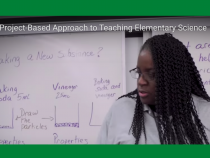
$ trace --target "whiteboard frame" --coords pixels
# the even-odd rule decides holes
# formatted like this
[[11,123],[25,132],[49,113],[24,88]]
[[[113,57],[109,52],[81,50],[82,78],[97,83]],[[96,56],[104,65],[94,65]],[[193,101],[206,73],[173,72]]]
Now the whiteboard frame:
[[125,31],[122,31],[122,73],[123,77],[122,75],[123,83],[123,95],[126,94],[126,68],[125,53]]

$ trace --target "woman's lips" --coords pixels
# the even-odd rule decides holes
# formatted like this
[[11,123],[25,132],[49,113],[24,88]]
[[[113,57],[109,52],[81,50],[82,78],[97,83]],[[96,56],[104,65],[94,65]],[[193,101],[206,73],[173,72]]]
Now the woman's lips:
[[142,97],[147,97],[148,95],[148,93],[146,92],[141,92],[143,91],[139,92],[139,96]]

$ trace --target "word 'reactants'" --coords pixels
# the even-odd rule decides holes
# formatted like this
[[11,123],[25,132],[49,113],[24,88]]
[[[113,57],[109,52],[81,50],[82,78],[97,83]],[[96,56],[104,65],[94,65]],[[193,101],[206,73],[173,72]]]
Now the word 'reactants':
[[25,144],[24,141],[16,139],[14,135],[13,140],[4,139],[0,139],[0,144]]
[[76,89],[78,86],[76,85],[60,85],[59,82],[57,84],[53,84],[53,88],[55,91],[58,90],[68,90],[72,91]]
[[88,139],[84,139],[78,138],[76,135],[75,138],[71,139],[73,138],[69,139],[60,139],[58,138],[58,134],[57,133],[53,133],[54,139],[54,144],[88,144]]
[[6,54],[4,58],[0,57],[0,65],[3,64],[9,64],[13,63],[14,65],[12,66],[19,67],[20,65],[20,57],[18,56],[11,57]]

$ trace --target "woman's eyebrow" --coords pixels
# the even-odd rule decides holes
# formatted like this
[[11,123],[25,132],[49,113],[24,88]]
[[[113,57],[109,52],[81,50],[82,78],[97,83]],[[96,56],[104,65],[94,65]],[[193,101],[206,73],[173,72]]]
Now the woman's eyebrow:
[[144,70],[146,71],[150,72],[148,71],[154,71],[154,68],[148,68]]
[[[143,70],[146,72],[154,71],[156,69],[152,68],[147,68]],[[140,72],[140,68],[136,67],[138,71],[139,70]]]

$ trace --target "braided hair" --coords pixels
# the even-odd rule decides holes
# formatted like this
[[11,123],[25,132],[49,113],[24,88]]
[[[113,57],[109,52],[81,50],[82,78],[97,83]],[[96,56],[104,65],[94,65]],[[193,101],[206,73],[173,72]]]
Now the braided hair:
[[[166,32],[166,34],[154,36],[146,41],[142,47],[140,52],[146,49],[151,52],[155,68],[156,80],[156,93],[155,104],[157,115],[157,126],[159,133],[160,140],[161,144],[175,144],[177,140],[179,144],[209,144],[209,142],[205,132],[205,128],[198,116],[193,100],[192,94],[202,98],[207,101],[210,101],[210,98],[204,88],[199,72],[196,67],[192,57],[188,50],[181,41],[175,38],[170,34]],[[142,133],[143,132],[146,138],[145,126],[144,121],[143,105],[138,94],[137,88],[136,90],[120,97],[119,99],[123,97],[128,97],[136,100],[136,105],[133,119],[132,124],[130,130],[135,138],[135,144],[138,144]],[[169,118],[172,116],[172,119]]]

